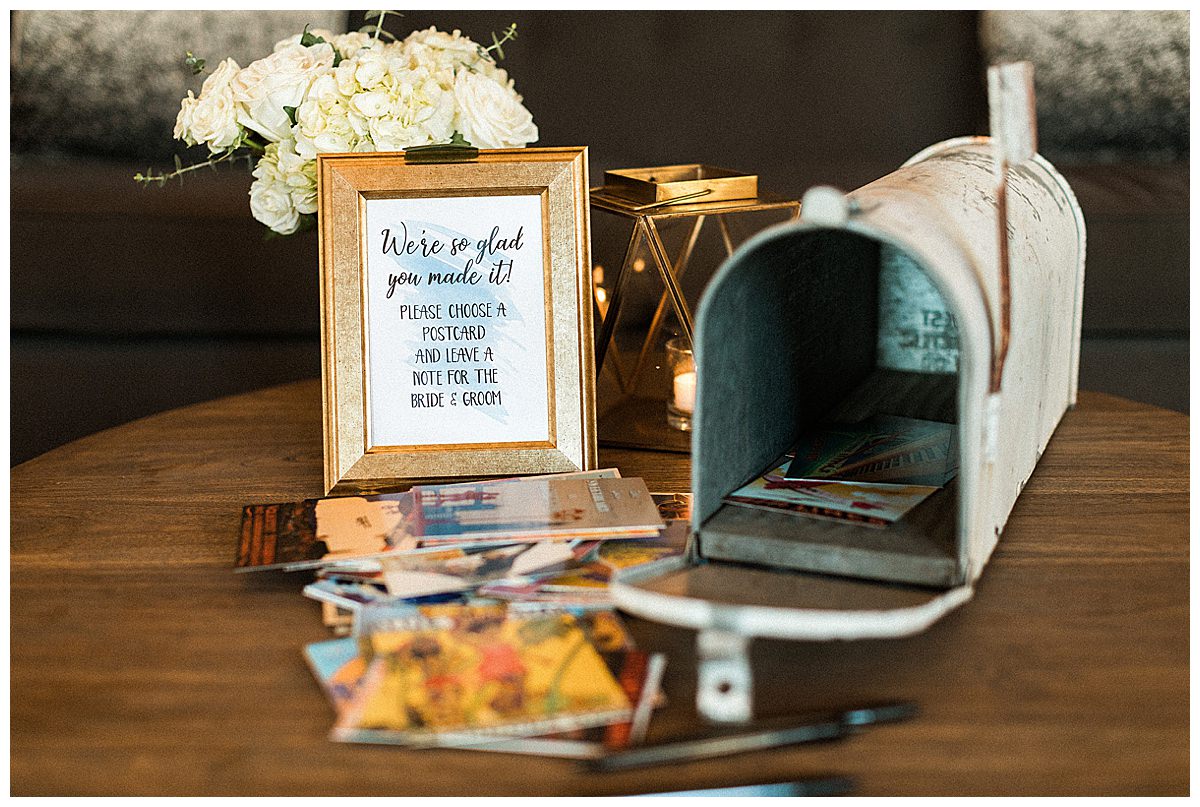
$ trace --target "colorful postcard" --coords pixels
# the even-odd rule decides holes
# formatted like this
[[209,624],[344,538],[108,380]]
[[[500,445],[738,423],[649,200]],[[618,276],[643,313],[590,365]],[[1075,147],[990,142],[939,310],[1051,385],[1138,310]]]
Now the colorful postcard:
[[328,579],[319,579],[301,589],[304,596],[355,614],[365,607],[375,605],[401,605],[438,604],[463,601],[467,593],[466,589],[458,588],[451,590],[434,590],[429,593],[406,596],[396,596],[389,594],[385,587],[376,584]]
[[383,580],[390,595],[402,597],[410,597],[474,589],[485,582],[511,578],[521,578],[538,573],[548,573],[564,566],[575,558],[572,544],[568,542],[540,542],[470,550],[457,549],[452,557],[424,556],[381,558]]
[[794,459],[787,468],[785,476],[790,480],[831,480],[942,487],[955,477],[958,469],[957,430],[956,425],[887,415],[878,415],[855,424],[836,424],[809,432],[797,441]]
[[[235,569],[240,572],[279,569],[288,571],[315,568],[335,563],[347,564],[398,552],[422,552],[420,534],[414,527],[416,516],[413,492],[407,491],[366,496],[331,497],[290,503],[256,504],[244,506]],[[554,475],[550,477],[581,480],[619,478],[617,469],[602,470]],[[497,486],[548,477],[527,477],[491,481],[489,485]],[[476,483],[443,486],[447,490]]]
[[689,521],[673,520],[654,538],[612,542],[598,542],[580,564],[568,568],[562,573],[543,580],[542,591],[567,590],[577,588],[606,588],[614,573],[621,570],[644,567],[670,559],[680,557],[684,554],[689,530]]
[[469,744],[458,739],[480,735],[530,735],[630,721],[634,704],[616,676],[572,616],[558,613],[515,618],[493,608],[447,607],[439,614],[435,605],[429,624],[371,633],[365,638],[368,665],[351,703],[343,709],[333,731],[333,739],[358,742],[385,742],[418,745]]
[[676,520],[686,521],[691,519],[692,493],[652,493],[651,495],[660,515],[665,521]]
[[305,645],[304,657],[319,684],[337,713],[352,699],[366,667],[365,661],[359,652],[359,641],[354,637],[349,636]]
[[642,479],[584,479],[560,478],[527,479],[514,483],[479,482],[470,484],[419,486],[413,488],[415,508],[414,532],[425,546],[483,540],[551,540],[566,537],[655,535],[664,524]]
[[572,602],[589,607],[612,605],[607,590],[614,573],[621,570],[637,568],[646,569],[669,562],[685,554],[690,528],[689,521],[674,519],[667,522],[667,526],[654,538],[614,541],[598,541],[580,542],[576,547],[577,559],[560,572],[525,581],[499,581],[479,587],[479,595],[515,602],[546,602],[561,603]]
[[[630,747],[644,739],[651,712],[662,700],[660,687],[667,659],[661,654],[650,655],[622,648],[600,651],[606,663],[635,707],[632,719],[625,721],[528,737],[458,736],[454,745],[507,753],[521,753],[582,759],[596,757],[608,752]],[[360,656],[358,640],[348,637],[308,644],[304,650],[305,659],[336,714],[354,701],[358,685],[366,670],[364,658]],[[374,741],[386,741],[383,736]]]
[[725,501],[736,504],[786,510],[807,515],[835,518],[851,517],[850,519],[877,526],[897,521],[918,504],[940,488],[935,486],[901,485],[819,480],[794,480],[785,478],[784,473],[792,458],[784,456],[774,469],[725,497]]

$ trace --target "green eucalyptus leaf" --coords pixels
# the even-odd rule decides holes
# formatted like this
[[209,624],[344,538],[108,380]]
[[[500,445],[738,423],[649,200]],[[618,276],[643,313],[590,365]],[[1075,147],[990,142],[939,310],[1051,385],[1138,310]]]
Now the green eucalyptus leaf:
[[191,51],[187,51],[185,58],[185,65],[192,71],[193,75],[197,75],[203,72],[205,68],[205,60],[195,57]]

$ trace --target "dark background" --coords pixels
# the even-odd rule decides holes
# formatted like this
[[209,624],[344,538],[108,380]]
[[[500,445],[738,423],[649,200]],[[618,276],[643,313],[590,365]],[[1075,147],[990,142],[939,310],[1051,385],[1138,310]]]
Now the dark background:
[[[588,145],[593,185],[610,168],[702,161],[759,173],[762,187],[797,198],[813,183],[853,189],[889,172],[917,151],[941,139],[986,131],[985,60],[974,12],[612,12],[412,12],[389,26],[400,35],[431,24],[485,41],[515,20],[519,39],[504,46],[507,67],[541,131],[537,145]],[[12,163],[11,458],[14,464],[87,433],[181,404],[320,374],[316,235],[268,239],[248,211],[246,168],[204,174],[180,187],[141,189],[130,178],[152,161],[161,166],[172,133],[168,124],[155,144],[131,143],[127,154],[92,154],[85,148],[15,150]],[[1141,159],[1134,148],[1101,162],[1043,129],[1042,150],[1067,177],[1080,200],[1089,227],[1081,385],[1187,411],[1188,406],[1188,157]],[[14,84],[14,119],[20,114],[20,85]]]

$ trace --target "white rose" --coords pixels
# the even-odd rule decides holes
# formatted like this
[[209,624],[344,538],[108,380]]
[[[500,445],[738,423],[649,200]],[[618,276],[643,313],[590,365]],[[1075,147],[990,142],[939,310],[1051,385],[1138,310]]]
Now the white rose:
[[473,146],[480,148],[498,148],[521,147],[538,139],[538,131],[531,114],[521,103],[521,98],[512,87],[499,84],[480,73],[461,71],[456,75],[454,89],[458,111],[456,127]]
[[288,186],[274,179],[259,179],[254,180],[249,193],[251,210],[254,218],[275,232],[285,235],[295,232],[299,226],[299,215]]
[[241,139],[243,131],[238,122],[238,108],[234,101],[232,92],[226,88],[218,92],[201,98],[192,111],[190,130],[194,140],[207,144],[211,153],[218,153],[229,149]]
[[212,153],[218,153],[229,148],[239,141],[243,132],[237,121],[237,110],[229,87],[240,68],[232,58],[221,61],[216,70],[204,81],[198,100],[189,90],[187,98],[182,100],[180,112],[176,121],[174,136],[190,145],[206,143]]
[[230,86],[233,80],[239,72],[240,68],[236,61],[231,58],[227,58],[220,63],[216,69],[204,82],[202,86],[200,97],[202,100],[208,93],[216,93]]
[[232,83],[234,100],[240,105],[239,123],[259,133],[272,142],[277,142],[289,136],[292,125],[284,107],[300,107],[314,79],[331,68],[333,59],[333,48],[327,42],[308,47],[287,45],[264,58],[253,62],[236,75]]
[[468,65],[486,72],[495,65],[490,58],[480,57],[480,46],[457,30],[450,34],[431,28],[412,33],[402,41],[401,47],[409,56],[413,64],[421,64],[432,70],[449,67],[452,71]]
[[178,140],[182,140],[189,146],[195,146],[197,142],[191,133],[191,128],[194,109],[198,101],[190,89],[185,97],[181,102],[181,107],[176,120],[173,136]]

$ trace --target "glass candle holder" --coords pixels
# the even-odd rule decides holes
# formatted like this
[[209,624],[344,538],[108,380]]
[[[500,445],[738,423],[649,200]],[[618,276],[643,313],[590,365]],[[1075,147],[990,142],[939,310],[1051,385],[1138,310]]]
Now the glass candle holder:
[[669,426],[682,431],[690,431],[696,396],[696,369],[690,340],[684,337],[675,337],[666,342],[666,358],[672,380],[672,386],[667,403],[667,421]]

